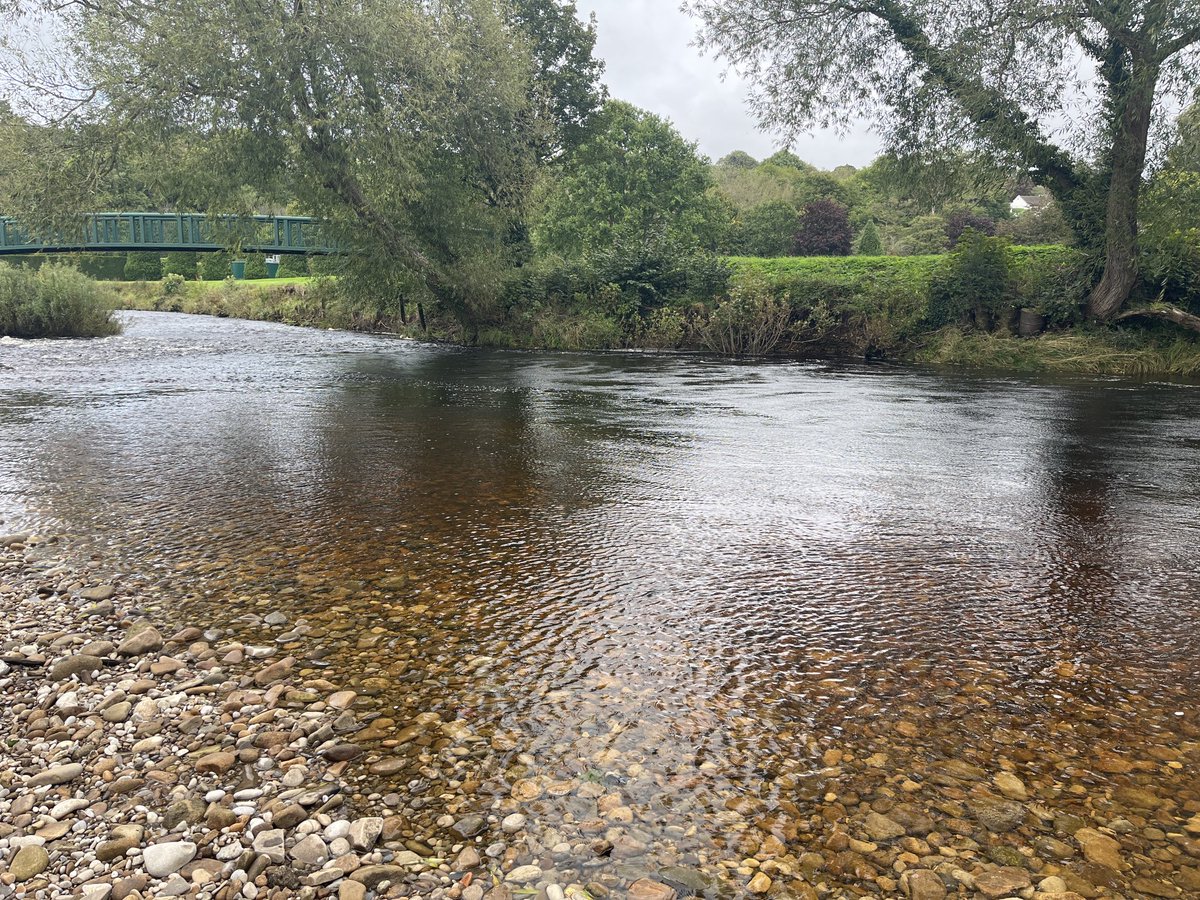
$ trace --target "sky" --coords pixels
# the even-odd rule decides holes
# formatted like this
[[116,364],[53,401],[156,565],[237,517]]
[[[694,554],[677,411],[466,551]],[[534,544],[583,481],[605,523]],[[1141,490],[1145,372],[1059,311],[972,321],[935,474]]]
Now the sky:
[[[698,23],[678,8],[680,0],[576,0],[581,14],[596,13],[598,33],[597,53],[607,64],[605,79],[612,95],[670,119],[687,139],[698,142],[701,152],[716,160],[733,150],[744,150],[760,160],[784,146],[776,136],[760,131],[746,102],[747,84],[731,72],[723,81],[724,63],[704,56],[692,45]],[[863,126],[843,136],[828,131],[800,138],[791,148],[797,155],[825,170],[842,164],[866,165],[878,154],[878,140]]]

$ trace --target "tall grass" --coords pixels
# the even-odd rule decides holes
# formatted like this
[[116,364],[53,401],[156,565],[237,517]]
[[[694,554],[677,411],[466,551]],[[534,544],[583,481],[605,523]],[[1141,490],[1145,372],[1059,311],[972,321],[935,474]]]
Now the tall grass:
[[35,269],[0,264],[0,335],[21,338],[73,338],[106,336],[119,333],[120,325],[113,316],[115,296],[108,286],[95,281],[70,266],[48,265]]

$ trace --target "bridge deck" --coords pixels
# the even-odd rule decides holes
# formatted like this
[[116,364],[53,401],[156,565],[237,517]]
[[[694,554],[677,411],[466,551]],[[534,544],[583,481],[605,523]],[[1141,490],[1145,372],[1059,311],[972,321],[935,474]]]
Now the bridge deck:
[[183,213],[108,212],[87,214],[77,233],[58,233],[45,237],[31,236],[12,218],[0,218],[0,255],[89,251],[178,251],[219,252],[234,248],[246,252],[272,254],[304,254],[323,255],[343,252],[323,236],[320,221],[308,217],[286,216],[256,216],[251,218]]

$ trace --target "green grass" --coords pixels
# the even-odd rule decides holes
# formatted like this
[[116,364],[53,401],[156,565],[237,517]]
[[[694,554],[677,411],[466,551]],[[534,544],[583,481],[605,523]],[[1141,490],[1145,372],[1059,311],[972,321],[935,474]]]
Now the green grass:
[[120,326],[112,314],[117,303],[111,288],[87,277],[71,267],[51,264],[36,268],[17,268],[0,263],[0,335],[21,338],[73,338],[106,336],[120,333]]

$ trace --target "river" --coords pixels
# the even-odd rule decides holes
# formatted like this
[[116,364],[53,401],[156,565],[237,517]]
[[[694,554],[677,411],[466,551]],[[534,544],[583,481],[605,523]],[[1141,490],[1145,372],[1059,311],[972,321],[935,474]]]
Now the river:
[[[124,335],[94,341],[0,342],[0,531],[21,526],[71,535],[71,546],[144,591],[146,608],[180,624],[197,622],[243,640],[305,639],[312,668],[371,697],[380,710],[375,737],[413,758],[395,782],[426,793],[414,815],[432,830],[448,796],[472,789],[481,808],[516,781],[535,779],[528,805],[551,845],[574,842],[603,807],[571,790],[583,779],[620,793],[636,850],[563,866],[688,865],[736,878],[771,834],[799,854],[815,848],[840,880],[831,833],[870,810],[929,817],[949,835],[981,785],[922,794],[947,761],[1016,774],[1044,813],[1095,818],[1097,808],[1143,832],[1157,814],[1112,797],[1134,787],[1181,808],[1197,799],[1200,728],[1200,385],[1089,379],[1059,381],[808,363],[738,363],[693,355],[466,352],[396,339],[173,314],[126,313]],[[385,742],[427,712],[474,736],[453,779],[431,761],[448,741]],[[1174,878],[1178,845],[1160,831],[1141,839],[1153,874]],[[995,846],[1027,847],[1037,828],[987,830]],[[264,635],[263,615],[281,610],[289,623]]]

